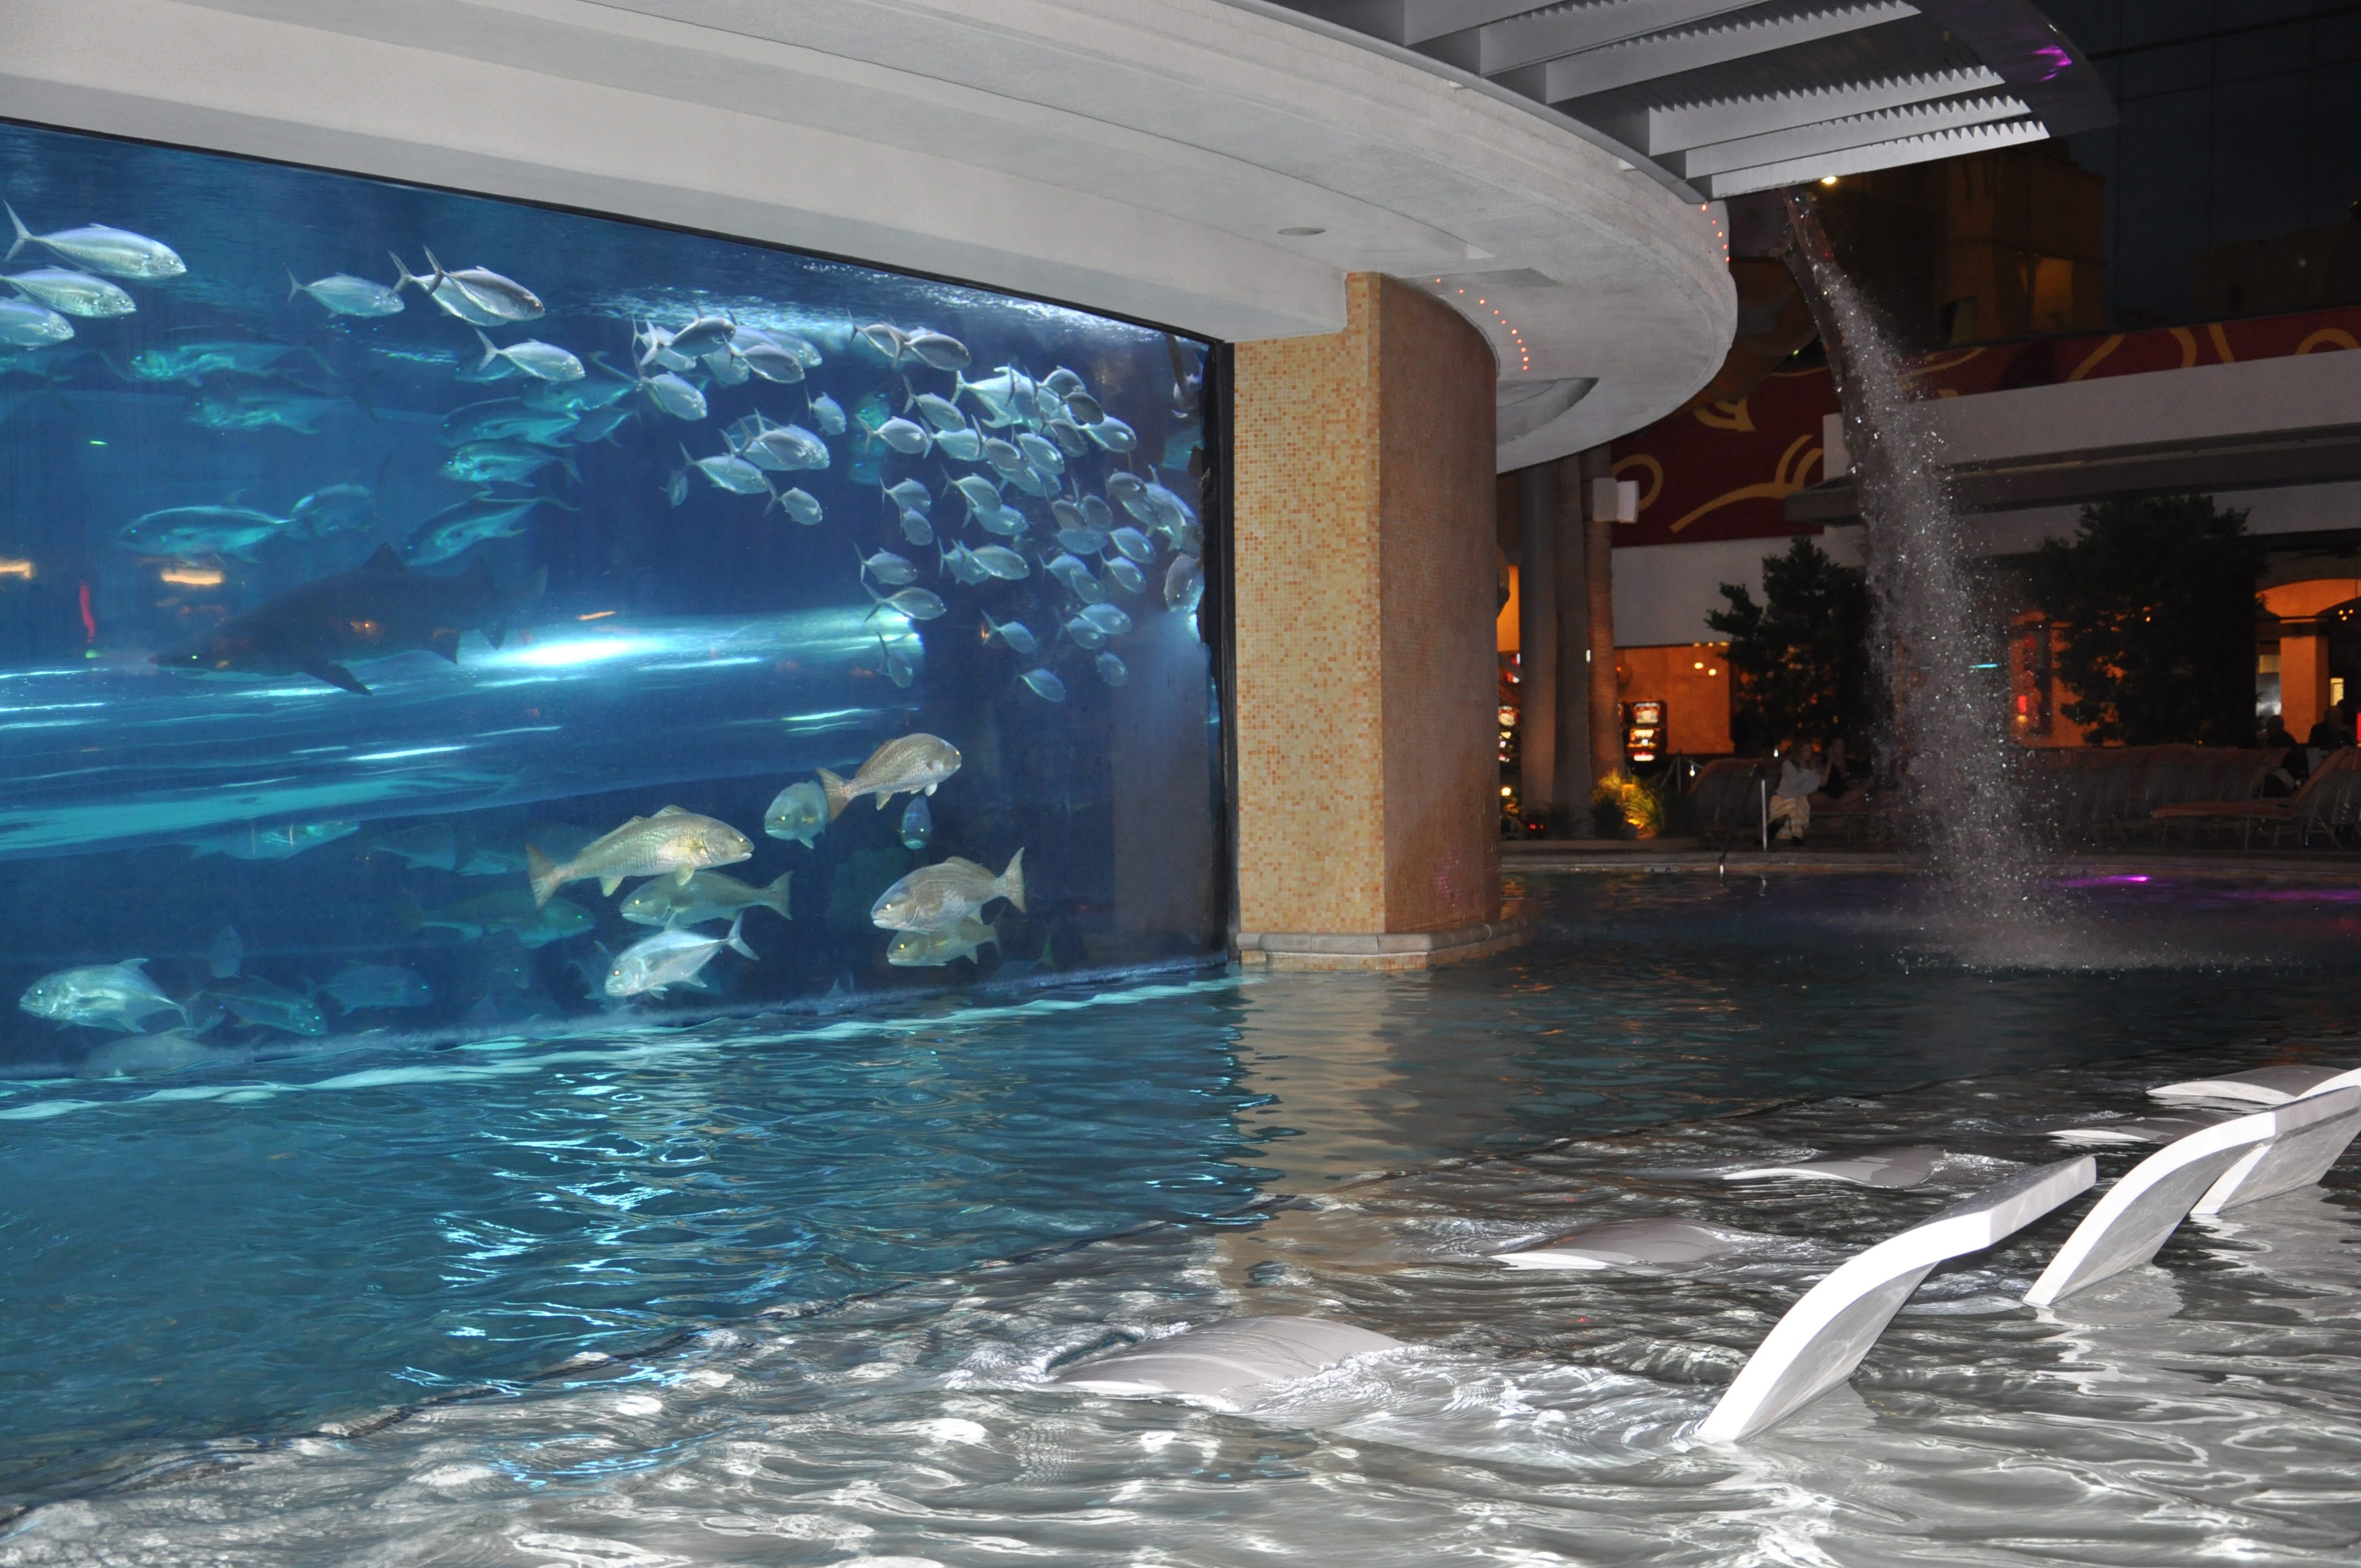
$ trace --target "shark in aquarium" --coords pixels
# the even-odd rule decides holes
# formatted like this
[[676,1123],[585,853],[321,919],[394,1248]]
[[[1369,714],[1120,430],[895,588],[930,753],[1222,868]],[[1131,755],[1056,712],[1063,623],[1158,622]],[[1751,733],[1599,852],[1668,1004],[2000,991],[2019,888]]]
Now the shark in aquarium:
[[152,655],[151,662],[163,669],[280,675],[303,674],[355,694],[368,693],[345,664],[426,648],[456,663],[462,635],[480,630],[497,649],[510,627],[539,600],[547,580],[544,568],[511,593],[497,590],[487,564],[479,556],[463,575],[448,576],[412,571],[403,565],[390,546],[382,546],[360,567],[302,585]]

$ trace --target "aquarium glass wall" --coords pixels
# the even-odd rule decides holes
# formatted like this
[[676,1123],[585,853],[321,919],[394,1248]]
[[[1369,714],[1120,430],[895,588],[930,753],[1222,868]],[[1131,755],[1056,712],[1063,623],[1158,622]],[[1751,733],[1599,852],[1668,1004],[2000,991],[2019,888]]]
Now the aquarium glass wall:
[[11,215],[0,360],[0,979],[21,1002],[0,1025],[0,1065],[101,1076],[264,1058],[369,1032],[434,1038],[839,1003],[896,988],[1018,987],[1076,972],[1190,962],[1217,950],[1215,711],[1198,615],[1204,538],[1202,343],[1070,309],[709,237],[360,179],[0,126],[0,179]]

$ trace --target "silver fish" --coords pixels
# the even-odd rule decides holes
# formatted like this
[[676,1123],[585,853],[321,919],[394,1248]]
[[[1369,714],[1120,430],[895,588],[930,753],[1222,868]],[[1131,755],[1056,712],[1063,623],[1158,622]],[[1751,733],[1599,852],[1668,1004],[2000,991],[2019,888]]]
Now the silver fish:
[[1066,585],[1069,589],[1086,604],[1101,602],[1106,596],[1082,561],[1071,554],[1061,554],[1048,564],[1045,570]]
[[981,454],[983,438],[980,432],[970,430],[944,433],[935,437],[936,451],[959,461],[971,462],[977,460]]
[[1,278],[28,298],[69,316],[94,319],[124,316],[136,313],[137,306],[131,296],[118,285],[82,272],[61,269],[37,269]]
[[917,587],[905,587],[891,595],[881,596],[869,589],[876,608],[870,613],[873,616],[880,609],[890,609],[912,620],[931,620],[942,615],[946,608],[940,598],[928,590]]
[[1081,610],[1081,619],[1087,620],[1111,638],[1127,635],[1134,628],[1129,616],[1118,607],[1105,603],[1093,603]]
[[1117,555],[1104,562],[1104,572],[1126,593],[1137,595],[1143,591],[1146,580],[1140,567],[1128,559]]
[[241,976],[214,986],[207,992],[244,1024],[304,1036],[324,1035],[328,1028],[316,1004],[302,994],[257,977]]
[[[1144,502],[1148,486],[1136,476],[1119,468],[1109,473],[1104,488],[1107,497],[1116,504],[1129,510],[1135,502]],[[1155,520],[1152,511],[1140,515],[1140,521],[1152,524]]]
[[1110,415],[1100,422],[1084,426],[1086,434],[1101,447],[1115,453],[1130,453],[1137,444],[1136,433],[1126,423]]
[[898,967],[941,967],[961,958],[972,959],[983,945],[1000,946],[995,927],[972,916],[939,931],[898,931],[888,944],[887,963]]
[[1049,421],[1045,427],[1050,436],[1068,457],[1081,457],[1091,450],[1091,444],[1082,429],[1068,419],[1059,418]]
[[1136,528],[1125,526],[1115,530],[1108,535],[1111,541],[1121,554],[1134,562],[1145,564],[1152,561],[1155,554],[1155,545],[1145,534]]
[[[882,550],[860,561],[862,569],[881,582],[896,587],[915,582],[918,569],[904,556]],[[856,557],[860,554],[856,544]]]
[[1086,525],[1099,532],[1111,533],[1116,521],[1114,511],[1105,500],[1095,495],[1087,495],[1082,498],[1081,506]]
[[524,889],[505,889],[428,912],[404,901],[396,905],[397,924],[406,932],[432,929],[448,930],[463,938],[478,938],[499,934],[513,936],[525,948],[535,948],[591,931],[595,923],[592,915],[566,898],[556,897],[541,905]]
[[587,373],[580,359],[564,348],[532,338],[506,347],[496,346],[480,329],[477,334],[484,352],[479,369],[502,360],[537,379],[549,382],[567,382],[584,379]]
[[224,554],[251,562],[253,550],[291,528],[293,521],[247,508],[232,506],[194,506],[166,509],[143,515],[120,530],[117,540],[126,548],[159,555]]
[[185,1024],[191,1018],[187,1007],[165,995],[143,971],[146,959],[131,959],[114,964],[70,969],[52,972],[36,981],[19,998],[22,1011],[59,1022],[113,1029],[126,1034],[138,1033],[140,1022],[159,1012],[177,1012]]
[[1001,506],[1000,491],[988,480],[977,475],[967,475],[952,481],[952,485],[968,503],[972,513],[992,510]]
[[983,423],[997,429],[1016,422],[1021,417],[1016,406],[1020,400],[1029,406],[1035,389],[1033,381],[1013,367],[1004,367],[994,375],[973,384],[955,376],[955,399],[971,396],[984,408]]
[[764,470],[739,455],[724,455],[703,458],[692,458],[683,448],[683,459],[702,474],[717,488],[736,494],[774,493]]
[[687,479],[687,469],[683,467],[669,474],[664,483],[662,488],[670,506],[675,508],[684,504],[688,493]]
[[1026,910],[1021,848],[997,877],[986,867],[959,857],[912,872],[889,887],[872,905],[871,919],[883,929],[934,932],[955,925],[962,919],[976,916],[995,898],[1005,898],[1020,913]]
[[905,848],[915,851],[924,849],[931,839],[933,827],[927,797],[923,795],[913,795],[906,806],[898,828],[898,839]]
[[842,409],[830,396],[823,395],[809,401],[809,411],[823,433],[832,435],[842,434],[846,428],[846,417]]
[[1086,651],[1094,651],[1104,646],[1108,637],[1103,629],[1079,615],[1067,621],[1061,629],[1064,635]]
[[1046,668],[1038,668],[1023,674],[1019,679],[1038,696],[1048,701],[1061,703],[1067,699],[1066,686],[1055,673]]
[[931,443],[932,434],[927,428],[906,419],[896,417],[882,423],[874,433],[875,437],[895,451],[910,455],[922,455]]
[[1083,389],[1086,384],[1079,374],[1064,367],[1058,367],[1041,379],[1040,387],[1061,399],[1068,399],[1074,393]]
[[889,740],[876,749],[849,782],[823,768],[818,775],[832,821],[851,801],[864,795],[874,795],[877,808],[883,810],[893,795],[906,792],[931,795],[942,783],[958,772],[963,758],[957,748],[936,735],[916,732]]
[[603,985],[608,996],[623,997],[645,993],[661,996],[669,986],[689,982],[725,947],[752,960],[759,957],[742,939],[743,911],[740,911],[725,938],[707,938],[680,928],[669,928],[631,946],[618,957]]
[[662,411],[675,418],[693,422],[704,420],[708,412],[705,396],[697,387],[676,375],[668,371],[642,380],[641,387],[652,402]]
[[830,465],[830,452],[821,437],[795,424],[776,425],[765,422],[757,434],[739,445],[740,454],[763,467],[782,471],[824,470]]
[[906,650],[904,639],[897,639],[889,645],[881,633],[878,639],[887,675],[897,688],[906,689],[914,683],[917,674],[917,666]]
[[950,400],[931,393],[920,393],[913,398],[912,404],[925,418],[927,422],[938,433],[960,432],[968,428],[968,422],[964,412]]
[[15,236],[4,259],[12,259],[27,244],[38,244],[91,271],[135,280],[156,281],[183,275],[187,268],[179,256],[160,242],[137,234],[97,224],[38,236],[30,232],[12,206],[5,205]]
[[922,481],[910,477],[885,488],[884,494],[895,502],[900,510],[930,514],[932,494]]
[[994,544],[981,547],[972,553],[975,559],[991,576],[1005,580],[1018,580],[1030,576],[1031,565],[1015,551],[1001,545]]
[[774,343],[767,341],[747,341],[749,334],[742,331],[740,339],[732,345],[730,352],[734,359],[748,371],[775,384],[797,384],[806,380],[807,371],[801,361],[788,350]]
[[1028,432],[1017,433],[1015,443],[1035,467],[1050,474],[1063,473],[1065,466],[1064,455],[1054,443]]
[[0,345],[29,348],[71,340],[75,331],[65,316],[30,300],[8,299],[0,301]]
[[1071,528],[1060,529],[1056,536],[1061,547],[1067,552],[1079,557],[1093,557],[1104,550],[1108,541],[1108,536],[1094,530]]
[[666,332],[651,323],[646,323],[641,341],[647,345],[649,352],[641,360],[644,366],[657,347],[666,348],[677,356],[697,358],[730,345],[738,330],[735,323],[723,317],[700,316],[675,332]]
[[776,502],[799,524],[807,527],[818,525],[823,519],[821,503],[807,492],[797,487],[776,492]]
[[1166,573],[1163,590],[1167,609],[1182,613],[1194,612],[1202,598],[1203,586],[1202,567],[1197,557],[1186,554],[1176,555]]
[[298,351],[291,345],[279,343],[233,339],[200,341],[142,350],[132,356],[129,367],[135,379],[198,381],[211,373],[225,372],[258,377],[269,374],[279,362]]
[[[1087,435],[1093,430],[1103,428],[1111,422],[1098,400],[1087,392],[1078,391],[1066,397],[1065,406],[1073,422],[1081,427],[1076,433]],[[1110,448],[1117,450],[1127,450],[1127,448]]]
[[343,273],[333,274],[308,284],[299,281],[289,268],[290,302],[299,293],[307,294],[334,315],[365,318],[382,317],[402,313],[406,307],[398,289]]
[[1123,661],[1111,651],[1099,653],[1095,664],[1097,672],[1104,683],[1112,687],[1119,687],[1126,683],[1128,676],[1127,669]]
[[540,318],[544,313],[544,302],[528,289],[503,276],[481,268],[446,269],[429,248],[425,253],[432,275],[425,280],[412,275],[399,256],[394,257],[399,273],[396,289],[416,283],[447,313],[478,327],[525,322]]
[[1011,485],[1027,493],[1044,499],[1058,493],[1058,482],[1049,475],[1028,463],[1008,476]]
[[894,364],[897,365],[908,349],[909,335],[892,324],[880,322],[860,328],[859,335]]
[[509,439],[467,443],[455,450],[442,466],[441,472],[451,479],[476,484],[524,481],[552,464],[562,465],[569,474],[575,471],[572,458],[566,454],[533,444]]
[[427,979],[411,969],[384,965],[350,965],[319,988],[319,993],[333,998],[345,1010],[411,1008],[431,1004],[435,998],[434,988]]
[[252,861],[283,860],[359,832],[359,824],[334,820],[303,824],[288,823],[267,826],[254,824],[225,833],[184,841],[193,851],[192,859],[218,853],[236,860]]
[[985,461],[1004,475],[1013,475],[1028,466],[1024,452],[1010,442],[995,437],[984,439],[983,445],[983,454]]
[[765,812],[763,827],[766,836],[811,846],[831,819],[826,796],[820,784],[806,781],[781,789]]
[[898,522],[905,540],[913,546],[922,547],[935,543],[935,534],[930,520],[923,514],[916,511],[904,511],[899,514]]
[[622,426],[637,417],[636,409],[608,407],[590,410],[582,413],[568,434],[575,444],[589,444],[607,440]]
[[1030,654],[1036,651],[1038,641],[1032,631],[1021,621],[1014,620],[1004,622],[996,621],[985,611],[983,620],[987,638],[996,636],[1009,648],[1021,654]]
[[683,884],[697,871],[737,863],[752,857],[753,848],[745,836],[726,823],[669,805],[648,817],[635,817],[563,862],[554,861],[534,846],[527,846],[528,873],[536,905],[546,905],[560,886],[574,881],[598,878],[603,894],[611,895],[627,877],[670,875]]
[[486,400],[461,406],[443,420],[442,438],[446,444],[456,445],[477,440],[516,438],[553,446],[563,443],[579,423],[579,413],[572,408],[543,409],[533,406],[533,395],[547,384],[536,383],[522,399],[510,398]]
[[975,513],[974,518],[978,524],[987,532],[1005,538],[1017,538],[1027,533],[1031,521],[1024,513],[1004,504],[996,504],[991,508]]
[[636,924],[665,927],[692,926],[731,917],[755,907],[768,907],[784,919],[793,919],[788,905],[792,872],[784,872],[766,886],[757,887],[716,871],[697,872],[685,884],[664,877],[647,883],[621,903],[618,910],[625,919]]
[[402,548],[402,560],[412,565],[433,565],[451,560],[478,544],[492,540],[523,535],[522,519],[546,498],[536,496],[519,498],[501,496],[489,491],[443,510],[430,517]]
[[319,540],[366,527],[376,513],[375,499],[370,488],[355,483],[342,483],[322,487],[301,499],[292,509],[291,521]]
[[278,427],[306,434],[317,434],[319,422],[339,400],[307,397],[287,392],[265,391],[227,398],[202,397],[196,400],[187,417],[192,423],[216,431],[245,431]]
[[903,351],[915,356],[934,368],[957,372],[963,369],[972,361],[967,347],[958,340],[933,331],[922,330],[905,337]]
[[1051,501],[1050,508],[1053,520],[1060,530],[1084,530],[1089,526],[1087,517],[1074,501],[1060,498]]
[[992,575],[979,561],[975,553],[964,545],[955,543],[941,554],[942,569],[963,586],[973,586],[991,579]]

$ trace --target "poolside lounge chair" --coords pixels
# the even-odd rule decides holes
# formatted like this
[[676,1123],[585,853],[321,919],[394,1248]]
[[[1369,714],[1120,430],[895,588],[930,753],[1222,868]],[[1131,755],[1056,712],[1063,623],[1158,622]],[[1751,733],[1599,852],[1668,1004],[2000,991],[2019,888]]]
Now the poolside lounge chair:
[[2208,1212],[2318,1180],[2361,1126],[2361,1089],[2347,1087],[2218,1124],[2180,1138],[2141,1162],[2112,1187],[2080,1224],[2023,1299],[2045,1307],[2149,1260],[2191,1212]]
[[2096,1179],[2095,1160],[2087,1155],[2023,1172],[1848,1260],[1814,1287],[1773,1327],[1698,1430],[1700,1440],[1716,1442],[1739,1442],[1777,1423],[1849,1377],[1916,1287],[1942,1261],[1992,1246],[2090,1188]]
[[1776,775],[1777,763],[1752,758],[1719,758],[1702,764],[1691,782],[1686,799],[1700,838],[1712,846],[1725,846],[1743,838],[1752,838],[1763,831],[1763,789]]
[[2309,845],[2315,831],[2341,849],[2345,834],[2361,821],[2361,749],[2347,747],[2331,753],[2293,796],[2180,801],[2158,806],[2152,814],[2160,824],[2237,823],[2241,828],[2241,847],[2249,846],[2256,826],[2269,825],[2272,847],[2278,846],[2282,829],[2294,828],[2300,845]]
[[1334,1321],[1290,1317],[1250,1317],[1225,1320],[1140,1343],[1074,1366],[1053,1380],[1063,1388],[1126,1397],[1183,1397],[1235,1410],[1251,1403],[1257,1387],[1302,1378],[1365,1354],[1405,1348],[1400,1341]]
[[2361,1085],[2361,1067],[2346,1069],[2330,1066],[2284,1065],[2152,1087],[2148,1091],[2149,1097],[2167,1102],[2220,1101],[2268,1106],[2346,1085]]

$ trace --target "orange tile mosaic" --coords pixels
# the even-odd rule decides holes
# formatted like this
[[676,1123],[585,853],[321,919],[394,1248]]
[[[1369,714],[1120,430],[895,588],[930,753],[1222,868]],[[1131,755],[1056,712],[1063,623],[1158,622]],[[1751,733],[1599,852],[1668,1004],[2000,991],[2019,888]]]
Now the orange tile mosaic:
[[1449,306],[1380,274],[1349,278],[1347,328],[1338,334],[1239,345],[1235,360],[1234,484],[1240,925],[1250,931],[1347,933],[1435,931],[1496,918],[1500,901],[1494,753],[1493,357],[1483,338]]

